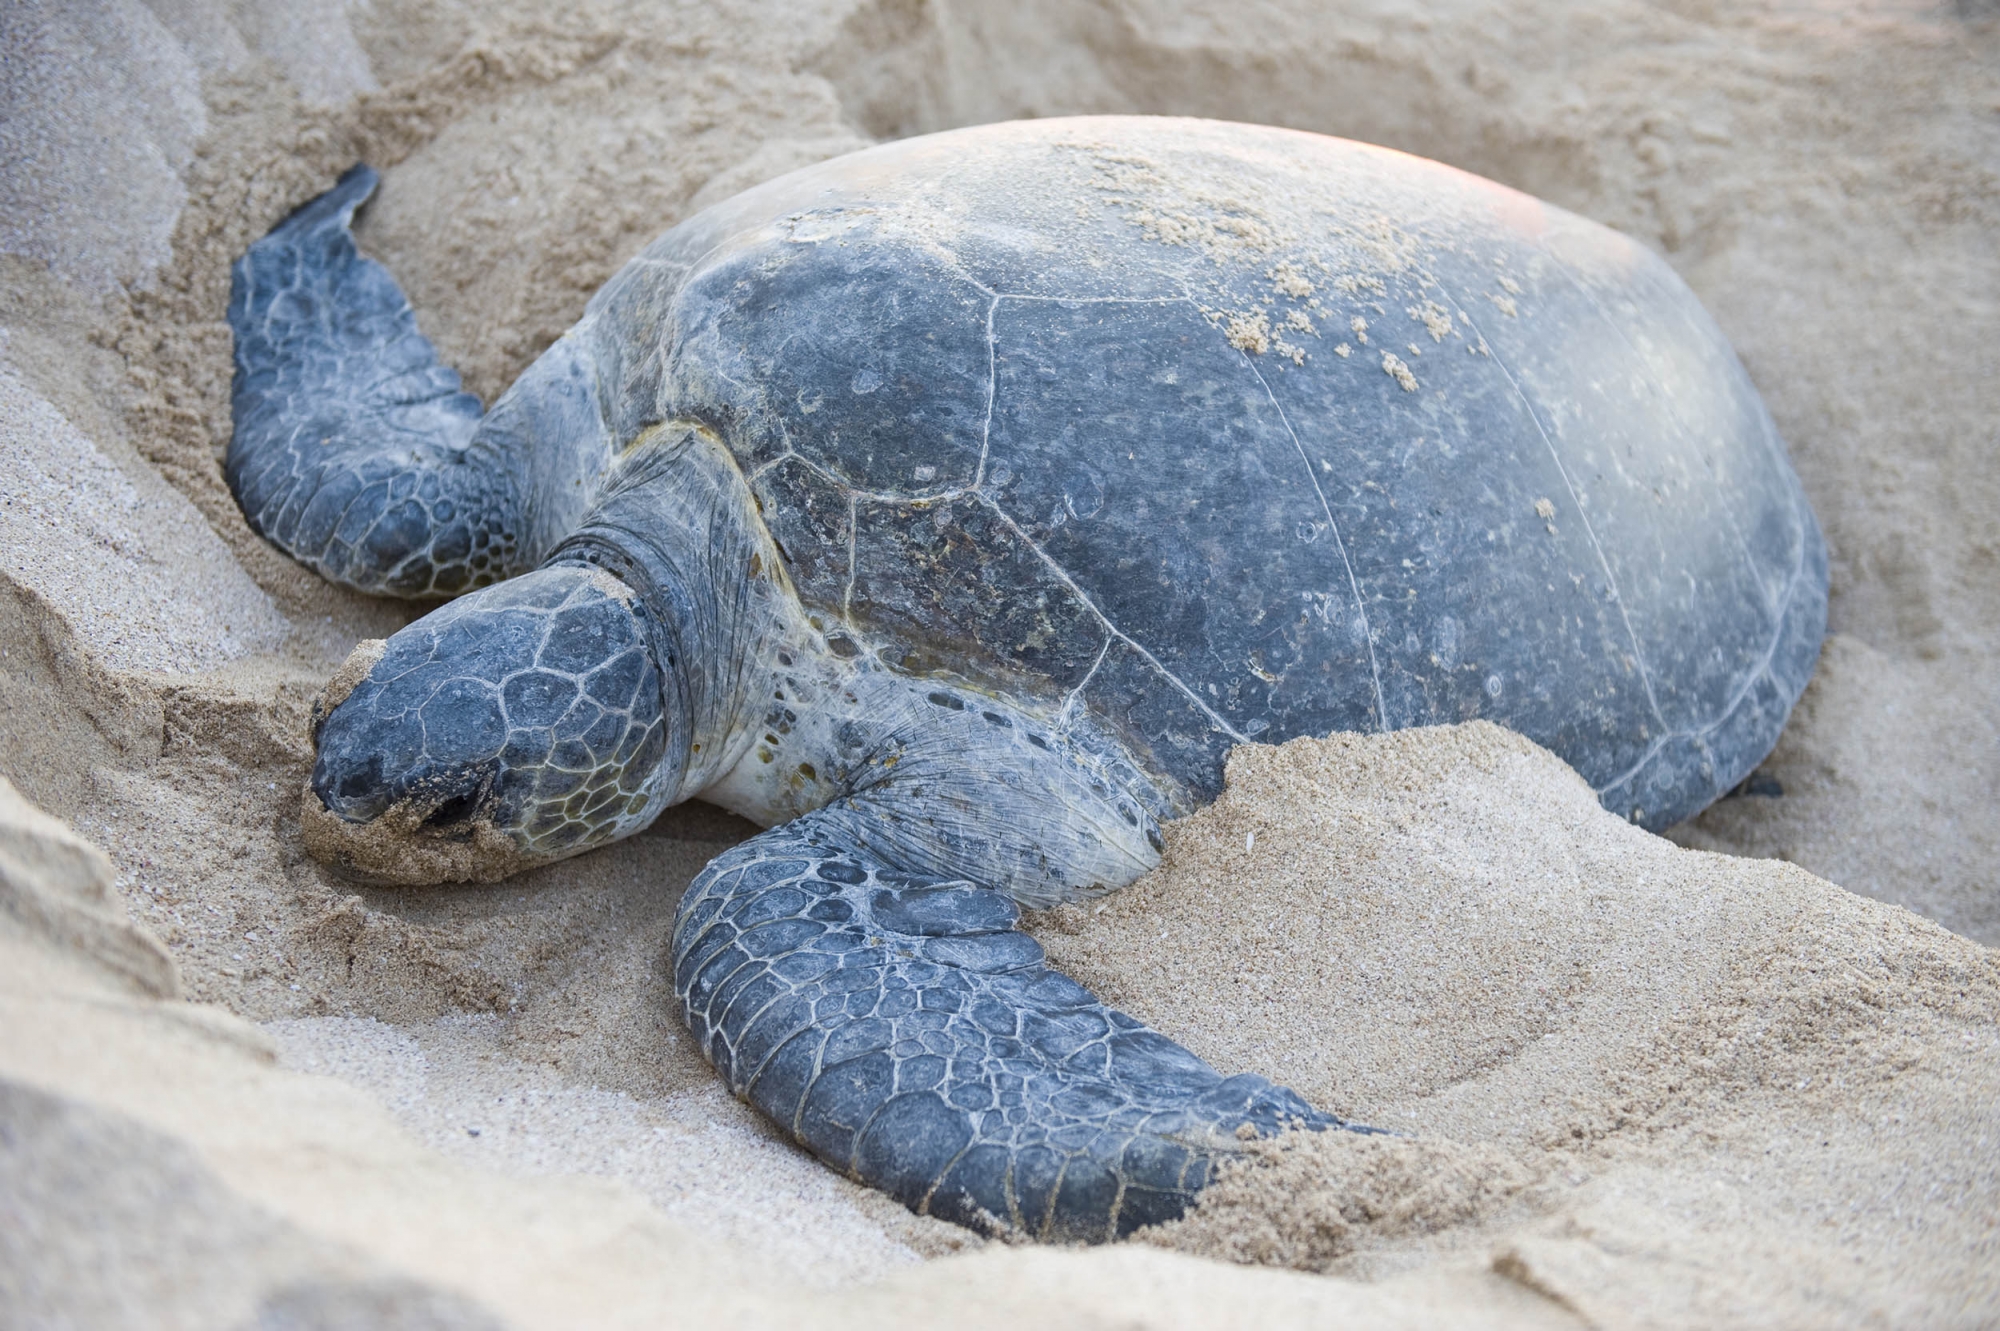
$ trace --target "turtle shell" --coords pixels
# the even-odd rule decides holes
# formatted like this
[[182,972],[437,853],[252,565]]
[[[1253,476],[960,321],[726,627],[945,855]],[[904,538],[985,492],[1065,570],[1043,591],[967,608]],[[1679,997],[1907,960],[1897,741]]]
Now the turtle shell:
[[1079,702],[1197,800],[1213,797],[1232,743],[1490,718],[1546,746],[1577,768],[1610,809],[1653,827],[1685,817],[1737,782],[1768,752],[1815,662],[1825,623],[1826,559],[1818,528],[1769,416],[1723,335],[1667,264],[1624,236],[1489,181],[1405,154],[1308,133],[1192,120],[1114,117],[1047,120],[958,130],[878,147],[785,176],[687,220],[652,246],[595,300],[590,325],[611,378],[621,438],[663,419],[695,419],[716,430],[740,462],[801,597],[837,652],[875,651],[903,671],[947,673],[1034,704]]

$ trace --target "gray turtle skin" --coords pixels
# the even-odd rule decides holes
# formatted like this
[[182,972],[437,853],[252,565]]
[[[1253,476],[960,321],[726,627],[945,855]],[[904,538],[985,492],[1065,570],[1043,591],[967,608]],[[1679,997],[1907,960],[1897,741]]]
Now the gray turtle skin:
[[1045,1238],[1104,1240],[1177,1215],[1246,1137],[1353,1125],[1252,1074],[1227,1077],[1047,967],[1017,911],[1119,888],[1159,860],[1162,824],[1214,798],[1232,744],[1491,718],[1558,752],[1623,816],[1656,828],[1690,815],[1743,778],[1768,751],[1813,667],[1825,624],[1826,554],[1769,416],[1720,332],[1665,264],[1619,235],[1492,183],[1406,155],[1310,134],[1189,120],[1091,118],[986,126],[885,145],[785,176],[682,222],[634,259],[484,416],[424,339],[392,278],[356,251],[347,226],[375,179],[359,167],[252,247],[235,270],[236,426],[226,473],[256,530],[339,583],[406,597],[469,593],[352,658],[322,700],[302,822],[309,847],[343,871],[384,882],[490,879],[631,834],[675,801],[703,797],[771,829],[713,860],[682,897],[670,957],[689,1028],[729,1085],[826,1162],[930,1215]]

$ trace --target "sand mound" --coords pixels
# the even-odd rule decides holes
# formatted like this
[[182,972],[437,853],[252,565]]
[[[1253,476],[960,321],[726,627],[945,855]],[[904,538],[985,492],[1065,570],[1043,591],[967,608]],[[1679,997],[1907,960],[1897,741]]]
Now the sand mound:
[[586,1092],[468,1041],[413,1040],[370,1022],[284,1023],[273,1031],[297,1071],[282,1068],[271,1035],[214,1007],[176,1000],[172,962],[111,905],[111,868],[100,854],[0,783],[0,1118],[0,1307],[15,1326],[459,1328],[698,1325],[1009,1328],[1024,1325],[1203,1327],[1242,1315],[1268,1326],[1415,1326],[1440,1316],[1471,1327],[1535,1327],[1569,1322],[1545,1297],[1495,1273],[1462,1273],[1380,1288],[1220,1266],[1182,1255],[1131,1248],[1084,1253],[995,1248],[925,1266],[831,1191],[865,1196],[777,1142],[731,1140],[727,1099],[704,1105],[708,1139],[615,1093]]
[[1229,1071],[1266,1070],[1349,1118],[1415,1135],[1409,1138],[1309,1138],[1272,1144],[1210,1194],[1194,1216],[1151,1240],[1229,1258],[1373,1276],[1458,1252],[1499,1253],[1505,1271],[1604,1325],[1941,1323],[2000,1297],[1992,1206],[2000,1181],[1988,1144],[2000,1128],[2000,955],[1899,909],[1854,896],[1789,865],[1686,851],[1610,816],[1561,761],[1496,726],[1473,725],[1237,749],[1221,800],[1172,828],[1162,868],[1112,899],[1046,913],[1037,934],[1068,971]]
[[[1336,1276],[1305,1287],[1104,1252],[1061,1258],[999,1249],[892,1276],[914,1258],[875,1203],[759,1131],[713,1086],[666,1103],[578,1085],[510,1056],[496,1019],[448,1018],[405,1035],[372,1020],[281,1021],[262,1033],[212,1009],[173,1002],[171,966],[108,906],[109,865],[66,830],[0,787],[0,944],[7,956],[0,1103],[15,1164],[0,1205],[35,1222],[0,1260],[0,1293],[41,1314],[98,1318],[160,1300],[191,1325],[233,1306],[271,1317],[290,1300],[435,1309],[452,1324],[567,1322],[578,1309],[690,1307],[832,1324],[961,1310],[977,1320],[1087,1308],[1193,1326],[1226,1310],[1279,1324],[1340,1315],[1378,1326],[1441,1315],[1469,1325],[1973,1325],[2000,1309],[1991,1141],[2000,1094],[2000,953],[1786,867],[1681,850],[1607,815],[1561,762],[1507,732],[1475,725],[1239,749],[1219,803],[1171,829],[1166,863],[1120,898],[1041,916],[1038,933],[1065,965],[1224,1067],[1279,1066],[1323,1103],[1414,1136],[1302,1135],[1262,1144],[1212,1188],[1189,1219],[1141,1235],[1159,1249]],[[1213,976],[1233,966],[1238,995],[1218,1000]],[[1260,969],[1279,989],[1251,1002]]]

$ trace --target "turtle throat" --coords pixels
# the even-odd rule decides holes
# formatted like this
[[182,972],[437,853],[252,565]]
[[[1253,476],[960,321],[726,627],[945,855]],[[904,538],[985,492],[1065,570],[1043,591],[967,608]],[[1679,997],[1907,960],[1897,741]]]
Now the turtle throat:
[[680,748],[668,758],[676,780],[673,802],[697,796],[728,772],[747,749],[764,712],[760,668],[769,665],[798,609],[780,555],[760,518],[748,483],[726,445],[705,424],[676,420],[644,430],[622,453],[598,500],[578,528],[548,556],[548,564],[588,565],[632,588],[636,616],[648,632],[663,684],[663,712]]

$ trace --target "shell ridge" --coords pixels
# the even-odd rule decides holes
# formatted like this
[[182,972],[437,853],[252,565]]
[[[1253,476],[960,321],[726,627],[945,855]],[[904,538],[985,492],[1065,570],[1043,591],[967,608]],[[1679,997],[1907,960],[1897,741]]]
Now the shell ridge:
[[1500,371],[1535,426],[1562,480],[1609,586],[1633,652],[1633,658],[1653,716],[1663,730],[1668,727],[1656,696],[1650,672],[1623,596],[1589,515],[1578,494],[1573,480],[1538,411],[1498,349],[1492,348],[1477,320],[1467,311],[1461,311],[1468,325],[1489,349],[1490,358]]
[[1778,651],[1783,644],[1789,627],[1789,611],[1793,605],[1806,571],[1808,543],[1801,541],[1793,573],[1789,579],[1767,650],[1755,669],[1746,672],[1743,680],[1714,719],[1701,727],[1687,728],[1662,735],[1649,746],[1640,759],[1623,772],[1593,790],[1598,796],[1629,781],[1650,762],[1666,744],[1678,739],[1703,740],[1731,719],[1755,685],[1766,677],[1777,680],[1772,670]]
[[1345,570],[1361,621],[1363,637],[1368,649],[1378,730],[1385,733],[1389,728],[1373,634],[1368,625],[1366,607],[1336,519],[1317,476],[1286,412],[1258,367],[1247,353],[1239,348],[1238,355],[1254,376],[1278,415],[1295,450],[1328,522]]
[[977,492],[976,497],[988,507],[1093,615],[1113,638],[1130,648],[1188,698],[1215,727],[1240,744],[1249,739],[1226,721],[1191,687],[1170,670],[1150,651],[1119,628],[1061,565],[1028,534],[1010,514],[989,496]]
[[[1623,326],[1606,311],[1599,296],[1573,272],[1569,264],[1551,249],[1541,237],[1536,237],[1537,247],[1550,263],[1585,300],[1592,311],[1632,355],[1635,363],[1644,362]],[[1653,376],[1649,367],[1648,377],[1670,416],[1684,433],[1691,433],[1680,410],[1678,400]],[[1739,547],[1745,564],[1755,575],[1755,559],[1733,513],[1725,506],[1720,511]],[[1793,585],[1788,578],[1785,594],[1775,598],[1766,597],[1766,608],[1775,621],[1782,619],[1783,608],[1789,601]],[[1723,711],[1724,716],[1733,708],[1737,698],[1733,697]],[[1766,418],[1761,433],[1768,437],[1771,432]]]

